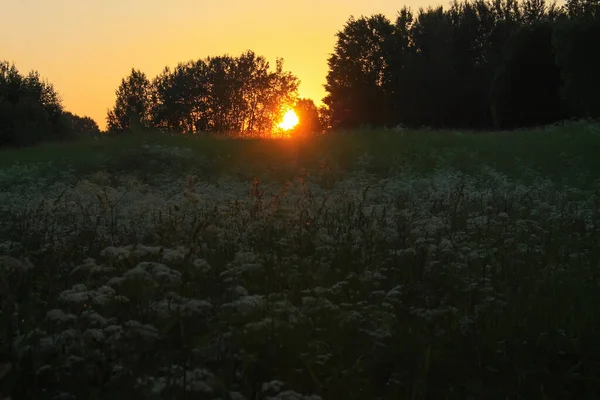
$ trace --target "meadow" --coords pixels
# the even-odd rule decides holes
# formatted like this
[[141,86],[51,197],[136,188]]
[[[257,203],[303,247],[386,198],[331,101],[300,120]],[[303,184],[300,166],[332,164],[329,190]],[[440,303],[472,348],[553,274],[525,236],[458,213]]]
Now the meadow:
[[600,397],[600,195],[600,125],[576,122],[537,129],[502,133],[379,130],[330,134],[312,138],[286,140],[197,138],[146,133],[0,151],[0,397],[47,399],[307,399],[591,399]]

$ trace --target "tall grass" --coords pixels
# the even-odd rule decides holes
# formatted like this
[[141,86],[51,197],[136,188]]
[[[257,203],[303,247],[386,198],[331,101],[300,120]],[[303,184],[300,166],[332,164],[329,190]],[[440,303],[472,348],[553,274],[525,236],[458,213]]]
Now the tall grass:
[[243,165],[259,172],[295,167],[312,168],[320,167],[325,162],[339,166],[344,170],[354,167],[361,156],[368,154],[375,156],[372,165],[380,173],[388,173],[391,167],[406,166],[418,172],[430,172],[435,169],[449,166],[467,172],[472,172],[483,166],[489,166],[512,177],[522,177],[524,170],[531,170],[552,179],[579,182],[582,174],[593,181],[600,176],[600,159],[596,156],[600,148],[600,129],[597,124],[578,122],[531,130],[495,133],[430,131],[406,130],[400,133],[390,130],[354,131],[305,139],[232,139],[201,136],[196,137],[147,133],[127,134],[117,138],[105,137],[99,140],[90,139],[65,143],[47,143],[33,148],[0,150],[0,169],[19,163],[52,163],[61,167],[65,165],[87,173],[106,168],[112,172],[129,171],[133,168],[142,170],[151,163],[142,147],[143,143],[188,148],[195,155],[187,161],[189,167],[198,167],[198,162],[210,161],[208,173],[228,173],[230,169]]

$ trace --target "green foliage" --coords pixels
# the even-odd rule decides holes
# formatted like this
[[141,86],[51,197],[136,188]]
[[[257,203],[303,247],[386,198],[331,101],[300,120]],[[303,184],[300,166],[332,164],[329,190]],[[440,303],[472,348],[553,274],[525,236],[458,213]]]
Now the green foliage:
[[[418,173],[429,173],[438,168],[453,167],[465,173],[473,173],[487,165],[512,178],[523,175],[523,169],[534,171],[536,175],[543,176],[571,185],[593,185],[600,177],[600,160],[597,156],[600,146],[598,140],[599,126],[582,122],[553,126],[543,129],[521,130],[513,133],[487,134],[477,131],[437,131],[404,129],[399,133],[394,130],[349,131],[315,136],[307,140],[269,139],[232,139],[201,135],[195,136],[168,135],[155,131],[134,133],[123,136],[102,135],[100,140],[85,139],[66,143],[45,143],[23,150],[4,149],[0,153],[0,170],[21,163],[43,165],[45,170],[56,169],[57,173],[73,167],[78,174],[87,174],[101,169],[117,175],[131,169],[142,173],[145,168],[156,170],[164,169],[175,173],[179,170],[201,170],[204,175],[211,177],[234,174],[247,180],[264,171],[274,174],[271,178],[281,181],[290,180],[290,174],[296,174],[304,168],[315,170],[326,166],[347,171],[355,168],[360,156],[365,153],[377,155],[370,163],[371,171],[385,178],[394,168],[401,169],[406,166]],[[162,165],[151,160],[150,154],[144,151],[144,144],[178,148],[189,148],[195,156],[181,159],[187,164],[174,167],[169,163]],[[565,175],[562,170],[566,164],[574,174]]]

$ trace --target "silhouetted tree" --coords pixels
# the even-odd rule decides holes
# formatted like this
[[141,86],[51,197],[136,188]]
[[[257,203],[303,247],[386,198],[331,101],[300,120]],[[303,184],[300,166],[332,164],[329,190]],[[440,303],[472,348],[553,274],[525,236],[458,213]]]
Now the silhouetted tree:
[[292,133],[304,136],[321,133],[323,129],[323,127],[320,120],[319,111],[313,100],[302,98],[295,103],[294,110],[299,119],[299,123]]
[[97,123],[91,117],[85,116],[79,116],[74,114],[70,112],[65,112],[62,114],[75,134],[81,137],[90,136],[95,137],[99,136],[101,132],[99,127]]
[[150,110],[150,116],[153,126],[166,131],[186,133],[191,134],[206,130],[208,126],[206,112],[208,97],[208,92],[205,62],[200,60],[195,62],[181,63],[172,71],[166,67],[163,72],[153,80]]
[[600,1],[596,0],[566,0],[565,4],[565,8],[568,16],[574,19],[591,21],[589,20],[595,20],[600,17]]
[[600,97],[598,93],[600,89],[600,53],[596,49],[600,40],[600,12],[590,6],[578,5],[579,9],[571,10],[577,17],[570,20],[561,20],[555,25],[554,34],[554,44],[556,51],[556,61],[561,70],[561,75],[564,82],[561,93],[566,106],[573,117],[582,118],[600,118]]
[[58,94],[52,84],[42,79],[37,71],[33,71],[25,76],[20,74],[15,65],[2,60],[0,64],[0,145],[30,145],[42,140],[64,139],[71,136],[72,131],[63,117],[63,108]]
[[411,10],[405,7],[399,13],[395,23],[391,39],[389,43],[390,50],[386,53],[386,57],[389,71],[386,77],[386,86],[389,92],[389,111],[390,117],[388,122],[392,125],[395,126],[401,123],[406,123],[410,117],[412,103],[411,92],[413,84],[410,74],[408,70],[414,50],[410,33],[411,27],[414,21],[414,16]]
[[265,132],[271,132],[274,128],[281,120],[288,107],[293,106],[297,98],[297,92],[299,81],[291,72],[283,71],[283,59],[277,59],[275,71],[269,73],[266,78],[258,93],[259,98],[257,104],[259,105],[254,110],[254,118],[256,122],[253,128],[245,131],[250,134],[257,134]]
[[571,116],[594,116],[597,108],[593,94],[599,86],[592,71],[598,70],[597,52],[591,51],[598,35],[595,26],[598,4],[597,0],[569,0],[564,9],[543,0],[454,0],[448,9],[441,7],[420,9],[415,13],[405,7],[400,11],[394,25],[379,15],[357,19],[351,17],[337,36],[337,42],[329,61],[323,116],[331,127],[359,127],[366,124],[374,126],[404,124],[410,126],[427,126],[445,128],[471,128],[516,127],[543,124]]
[[555,54],[551,43],[552,39],[552,26],[548,21],[530,26],[522,26],[512,39],[506,61],[494,79],[491,91],[492,111],[496,128],[514,128],[546,124],[558,121],[565,117],[560,96],[561,78],[559,69],[555,62]]
[[107,130],[110,132],[123,132],[135,127],[146,128],[150,126],[150,116],[151,86],[150,82],[144,73],[138,70],[132,69],[128,77],[123,79],[116,93],[117,98],[113,109],[108,111],[107,116]]
[[322,105],[318,107],[318,112],[320,123],[323,129],[326,130],[331,130],[332,126],[330,122],[330,110],[326,105]]
[[491,123],[491,117],[489,97],[489,85],[503,48],[504,40],[497,42],[499,25],[503,23],[502,17],[496,13],[491,3],[481,0],[472,2],[464,1],[460,3],[454,2],[447,12],[451,19],[453,33],[450,74],[454,83],[449,94],[451,101],[447,106],[449,110],[446,125],[457,127],[475,128],[479,129],[489,127]]
[[351,17],[342,30],[336,34],[337,40],[334,51],[328,59],[329,70],[325,87],[329,94],[322,100],[329,107],[329,122],[333,128],[342,128],[367,124],[374,125],[382,125],[388,122],[389,116],[387,111],[390,107],[390,95],[388,88],[391,70],[386,57],[392,49],[394,25],[383,15],[375,15],[368,18],[363,17],[358,19]]
[[411,118],[407,122],[412,125],[428,125],[436,127],[442,127],[447,125],[452,116],[457,81],[454,72],[455,64],[453,48],[454,32],[450,15],[444,12],[442,7],[425,10],[421,9],[411,28],[410,32],[415,50],[409,60],[407,67],[412,85],[410,86],[411,100]]
[[283,70],[283,61],[278,58],[274,72],[264,57],[258,56],[249,50],[237,57],[227,55],[212,57],[178,65],[172,72],[168,67],[152,81],[149,111],[149,119],[154,127],[164,130],[192,134],[204,131],[225,134],[232,133],[250,135],[272,131],[275,125],[279,122],[286,107],[295,104],[299,80],[291,73]]

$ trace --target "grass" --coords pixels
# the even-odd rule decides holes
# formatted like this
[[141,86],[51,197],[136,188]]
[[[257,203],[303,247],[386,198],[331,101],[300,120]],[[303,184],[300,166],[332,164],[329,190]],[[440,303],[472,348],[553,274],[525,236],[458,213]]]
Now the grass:
[[269,140],[194,138],[145,134],[0,151],[0,376],[0,394],[39,399],[95,398],[302,399],[480,399],[597,398],[600,394],[600,354],[597,306],[600,302],[600,217],[597,193],[599,126],[588,123],[574,123],[537,130],[496,134],[416,131],[349,132],[302,140]]
[[[226,139],[206,137],[198,138],[147,133],[129,134],[117,139],[85,140],[68,143],[47,143],[33,148],[1,150],[0,169],[19,163],[53,163],[59,167],[67,166],[83,173],[89,173],[102,169],[117,173],[134,169],[145,170],[152,160],[144,160],[146,154],[140,150],[143,143],[189,148],[197,158],[188,160],[188,168],[205,167],[204,174],[230,173],[230,168],[242,164],[257,173],[282,168],[287,171],[292,167],[317,168],[325,162],[337,165],[343,170],[353,167],[360,156],[370,154],[376,157],[372,166],[379,173],[388,173],[391,167],[408,166],[418,172],[429,172],[437,168],[449,166],[465,172],[474,172],[484,164],[512,177],[522,177],[523,170],[530,170],[555,180],[565,180],[573,184],[578,183],[582,172],[592,181],[600,177],[600,160],[596,156],[600,148],[598,125],[581,122],[541,129],[506,133],[451,132],[437,131],[425,132],[407,130],[399,134],[392,131],[349,132],[341,135],[327,135],[309,140],[266,139]],[[203,165],[197,161],[209,161]],[[565,175],[565,165],[569,170]]]

